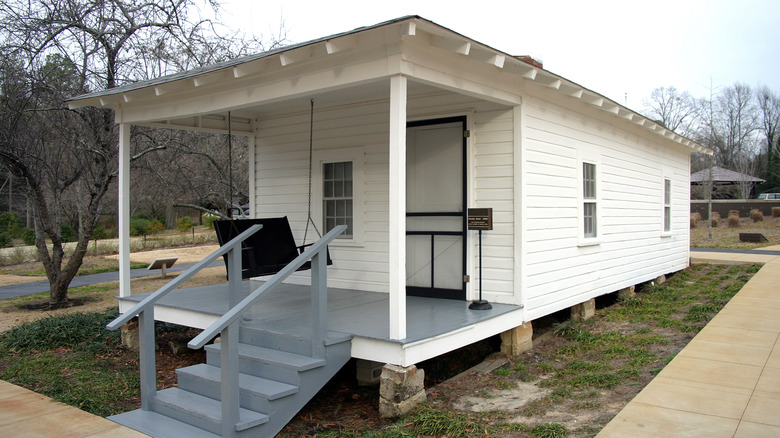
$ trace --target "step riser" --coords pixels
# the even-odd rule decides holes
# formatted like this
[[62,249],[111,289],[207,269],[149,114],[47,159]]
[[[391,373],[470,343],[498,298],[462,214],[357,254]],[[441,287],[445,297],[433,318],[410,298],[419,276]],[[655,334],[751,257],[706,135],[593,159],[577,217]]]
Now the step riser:
[[153,399],[152,404],[152,410],[161,414],[194,426],[215,434],[221,435],[221,423],[192,413],[180,406],[174,406],[167,403],[160,402],[159,400]]
[[[272,363],[263,362],[262,359],[241,356],[239,359],[239,372],[256,376],[289,384],[295,385],[299,385],[299,378],[298,371],[285,366]],[[207,364],[220,367],[220,350],[216,349],[207,349]]]
[[[217,400],[221,400],[221,387],[220,382],[209,380],[205,380],[196,376],[185,374],[178,374],[178,387],[185,390],[207,397]],[[244,390],[240,390],[240,407],[267,414],[272,412],[272,405],[273,401],[270,401],[266,398]]]
[[311,355],[311,341],[307,339],[303,339],[294,336],[271,333],[261,330],[242,327],[239,334],[239,342],[267,348],[304,355]]

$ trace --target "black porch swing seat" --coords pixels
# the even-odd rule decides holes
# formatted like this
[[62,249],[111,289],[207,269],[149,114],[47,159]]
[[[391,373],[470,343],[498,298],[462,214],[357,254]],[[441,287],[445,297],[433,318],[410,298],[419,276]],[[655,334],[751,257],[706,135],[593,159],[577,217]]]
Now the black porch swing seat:
[[[276,274],[305,250],[311,244],[298,246],[295,242],[287,217],[234,220],[219,220],[214,223],[219,244],[223,245],[246,230],[253,225],[262,224],[262,228],[243,242],[242,247],[242,279]],[[311,263],[307,261],[298,271],[311,269]],[[227,253],[223,258],[228,272],[230,268]],[[332,261],[328,252],[326,264],[331,265]]]

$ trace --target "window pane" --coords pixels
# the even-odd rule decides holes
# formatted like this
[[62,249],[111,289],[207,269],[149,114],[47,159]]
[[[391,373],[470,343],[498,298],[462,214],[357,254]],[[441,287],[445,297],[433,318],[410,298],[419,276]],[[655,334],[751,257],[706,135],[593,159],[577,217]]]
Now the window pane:
[[665,189],[664,195],[664,199],[665,205],[669,205],[671,202],[671,181],[667,179],[666,181],[665,179],[665,186],[664,191]]
[[325,213],[326,217],[331,217],[335,216],[336,212],[336,210],[335,205],[336,201],[330,200],[329,201],[325,201],[326,208],[326,212]]
[[583,197],[587,199],[592,199],[596,198],[595,165],[590,163],[583,163]]
[[326,163],[323,165],[323,169],[324,179],[327,180],[331,180],[334,178],[333,167],[334,163]]
[[345,181],[344,184],[344,192],[343,196],[346,197],[352,197],[353,195],[352,190],[353,184],[351,180],[349,181]]
[[324,193],[323,193],[325,198],[329,198],[334,196],[333,189],[333,181],[324,181],[323,185],[324,187]]
[[664,210],[664,231],[670,231],[671,229],[671,207],[665,207]]
[[335,180],[334,183],[333,196],[336,197],[343,197],[344,195],[344,182],[340,180]]
[[338,217],[342,217],[342,218],[346,216],[346,201],[344,200],[339,200],[334,202],[336,202],[336,211],[335,215]]
[[344,178],[344,163],[339,162],[341,163],[333,163],[334,169],[334,179],[341,180],[345,179]]
[[584,203],[584,216],[583,214],[584,222],[584,237],[596,237],[596,203]]

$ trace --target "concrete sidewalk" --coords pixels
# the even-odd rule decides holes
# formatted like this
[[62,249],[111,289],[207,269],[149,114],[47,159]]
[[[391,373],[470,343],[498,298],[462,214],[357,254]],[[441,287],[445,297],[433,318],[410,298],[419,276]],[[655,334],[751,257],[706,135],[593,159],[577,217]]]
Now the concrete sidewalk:
[[780,256],[770,254],[779,248],[775,247],[746,253],[692,252],[692,263],[765,263],[763,267],[678,355],[600,432],[598,438],[652,437],[780,437]]
[[47,397],[0,380],[0,437],[21,437],[62,438],[66,437],[83,438],[126,438],[147,437],[145,435],[103,418],[88,413],[73,407],[54,401]]

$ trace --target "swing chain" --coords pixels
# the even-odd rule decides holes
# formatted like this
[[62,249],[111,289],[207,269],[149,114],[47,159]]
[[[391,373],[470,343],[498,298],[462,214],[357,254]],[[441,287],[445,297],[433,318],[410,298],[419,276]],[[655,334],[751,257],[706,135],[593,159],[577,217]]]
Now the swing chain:
[[307,218],[303,241],[302,245],[306,245],[309,226],[310,223],[319,237],[322,237],[312,217],[312,182],[313,160],[313,127],[314,105],[314,99],[311,97],[310,104],[310,127],[309,150],[308,186],[308,195]]

